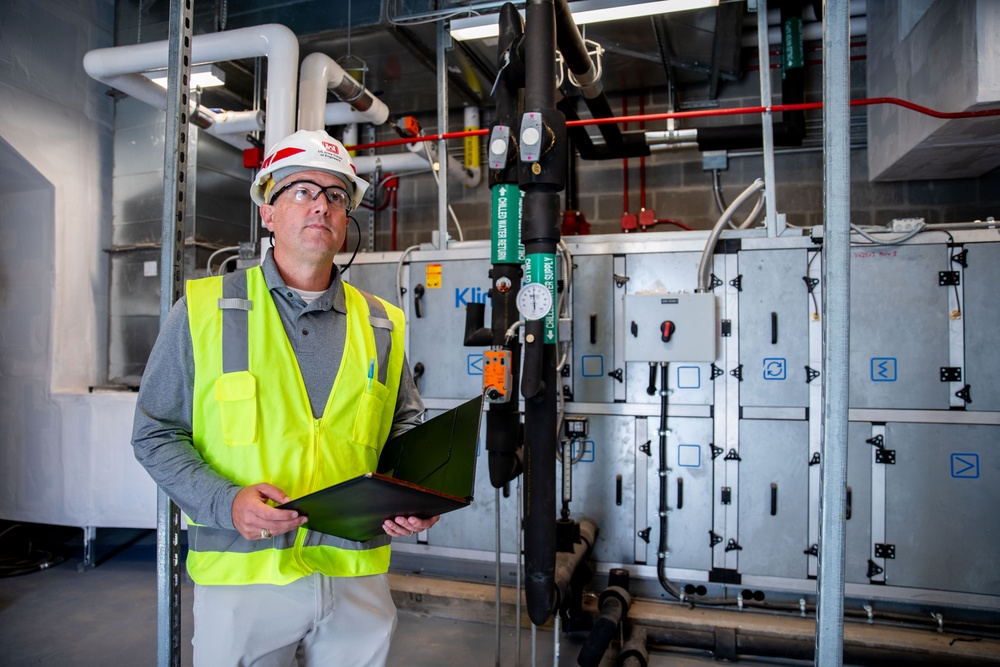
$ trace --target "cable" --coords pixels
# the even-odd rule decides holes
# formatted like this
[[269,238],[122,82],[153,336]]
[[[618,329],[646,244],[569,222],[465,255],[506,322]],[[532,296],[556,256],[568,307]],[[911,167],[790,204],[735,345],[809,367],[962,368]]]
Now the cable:
[[[850,225],[852,230],[873,244],[887,246],[902,244],[924,231],[925,224],[922,220],[915,228],[899,237],[887,240],[882,240],[874,238],[858,226],[853,224]],[[857,241],[852,243],[857,245]]]
[[3,578],[26,575],[44,570],[64,562],[65,556],[53,553],[35,546],[29,532],[21,543],[8,545],[1,541],[14,533],[17,529],[26,530],[22,524],[12,524],[0,532],[0,562],[0,578]]
[[735,212],[751,195],[758,191],[763,193],[758,197],[763,198],[764,180],[758,178],[737,197],[721,216],[711,231],[710,235],[702,254],[698,269],[698,285],[697,292],[702,293],[709,291],[709,261],[714,253],[714,249],[724,228]]
[[404,250],[400,256],[397,264],[396,279],[396,286],[397,306],[403,308],[402,270],[406,256],[411,252],[419,249],[420,245],[412,245]]
[[[239,246],[230,246],[221,248],[215,251],[210,255],[206,264],[206,268],[208,275],[218,275],[213,273],[211,266],[214,259],[220,254],[226,252],[239,252]],[[221,265],[220,266],[220,274],[221,272]]]
[[[438,159],[438,168],[436,171],[433,167],[434,160],[430,152],[429,144],[424,143],[423,148],[427,158],[432,167],[431,172],[437,184],[440,186],[440,179],[439,172],[447,167],[447,155],[442,159]],[[464,241],[464,233],[451,205],[447,203],[447,209],[456,228],[458,233],[458,241]]]

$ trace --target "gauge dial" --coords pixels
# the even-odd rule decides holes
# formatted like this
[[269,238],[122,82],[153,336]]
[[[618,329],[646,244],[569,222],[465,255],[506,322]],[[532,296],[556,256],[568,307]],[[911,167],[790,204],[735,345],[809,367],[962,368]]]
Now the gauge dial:
[[548,314],[552,307],[552,296],[548,289],[541,283],[527,283],[519,290],[516,300],[518,311],[525,320],[540,320]]

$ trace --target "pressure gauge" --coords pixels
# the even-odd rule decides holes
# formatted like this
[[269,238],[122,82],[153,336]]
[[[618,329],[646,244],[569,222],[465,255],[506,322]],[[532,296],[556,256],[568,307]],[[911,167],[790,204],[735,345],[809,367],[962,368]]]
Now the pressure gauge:
[[519,312],[524,320],[540,320],[548,314],[552,307],[552,295],[543,283],[527,283],[522,286],[516,298],[516,304]]

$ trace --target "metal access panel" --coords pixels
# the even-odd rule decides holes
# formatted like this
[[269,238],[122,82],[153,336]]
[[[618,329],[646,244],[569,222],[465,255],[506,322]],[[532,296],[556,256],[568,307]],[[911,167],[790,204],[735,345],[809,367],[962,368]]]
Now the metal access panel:
[[[627,255],[625,259],[627,281],[622,289],[615,290],[616,298],[624,299],[628,296],[651,292],[694,293],[697,286],[697,270],[701,253],[693,252],[672,252],[668,253],[644,253]],[[708,405],[713,402],[712,361],[670,362],[667,386],[673,391],[670,398],[671,403],[690,405]],[[631,403],[659,403],[659,397],[648,393],[649,381],[649,363],[645,361],[631,361],[625,364],[626,402]],[[631,335],[629,322],[623,320],[616,334],[626,341]],[[717,336],[717,327],[713,327],[710,335]]]
[[1000,328],[1000,311],[997,307],[997,287],[1000,283],[1000,244],[966,244],[968,266],[963,272],[963,285],[959,287],[959,294],[964,293],[963,313],[965,341],[965,360],[963,381],[969,385],[972,402],[965,405],[968,411],[1000,411],[1000,355],[997,343],[997,333]]
[[470,398],[482,392],[483,354],[485,347],[464,347],[466,305],[471,302],[487,303],[484,323],[490,323],[488,259],[415,262],[410,267],[409,289],[405,297],[409,303],[410,365],[422,363],[424,371],[418,382],[421,395],[426,398]]
[[[344,277],[345,281],[354,286],[384,299],[390,303],[397,305],[396,282],[396,263],[361,263],[355,262],[348,270]],[[338,261],[342,258],[338,257]]]
[[608,375],[614,368],[614,304],[615,286],[613,278],[613,258],[609,255],[576,255],[574,259],[572,297],[573,333],[571,367],[573,397],[576,402],[614,403],[614,379]]
[[941,368],[950,366],[949,343],[949,291],[952,287],[939,284],[941,272],[949,268],[948,250],[943,244],[883,247],[853,247],[851,265],[850,406],[856,408],[949,409],[951,383],[941,381]]
[[803,579],[807,576],[808,520],[808,422],[801,421],[740,420],[740,428],[739,527],[739,570],[741,574]]
[[885,577],[887,585],[1000,596],[1000,523],[995,519],[1000,503],[1000,425],[910,424],[888,423],[886,427],[885,448],[895,451],[894,464],[886,465],[886,541],[892,545],[893,557],[885,559]]
[[[712,527],[713,464],[711,446],[713,435],[711,418],[668,418],[667,461],[667,499],[669,511],[667,526],[667,567],[706,571],[712,570],[712,550],[709,532]],[[648,492],[649,524],[652,528],[650,536],[654,560],[659,537],[658,505],[659,499],[658,450],[658,437],[655,430],[659,420],[650,418],[651,462],[647,484]]]
[[[572,466],[572,499],[569,505],[572,519],[579,520],[585,518],[592,520],[600,527],[592,557],[600,562],[629,563],[634,560],[634,523],[635,490],[634,475],[635,468],[634,449],[635,427],[634,418],[621,416],[589,416],[589,433],[582,442],[582,451],[579,443],[574,446],[574,458],[580,457]],[[558,464],[555,488],[557,508],[562,508],[562,464]]]
[[739,343],[743,382],[740,388],[740,406],[804,407],[809,405],[809,381],[820,382],[817,375],[809,372],[809,335],[808,330],[811,302],[806,280],[808,256],[805,249],[771,249],[739,252]]
[[701,294],[659,293],[655,294],[633,294],[625,296],[624,310],[625,318],[624,347],[626,361],[664,362],[713,362],[716,358],[716,297],[712,294]]
[[854,422],[848,424],[847,494],[845,564],[845,580],[849,583],[869,584],[868,573],[868,562],[871,552],[872,471],[872,445],[865,441],[871,437],[871,424]]

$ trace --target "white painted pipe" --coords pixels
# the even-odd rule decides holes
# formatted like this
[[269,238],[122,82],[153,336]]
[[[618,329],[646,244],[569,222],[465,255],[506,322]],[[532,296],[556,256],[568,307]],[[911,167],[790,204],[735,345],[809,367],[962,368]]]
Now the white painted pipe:
[[[324,112],[324,119],[325,125],[345,125],[366,122],[372,123],[377,125],[385,122],[384,119],[380,120],[382,114],[373,114],[369,112],[363,112],[359,111],[346,102],[334,102],[326,104]],[[386,109],[386,118],[388,117],[388,113]]]
[[359,142],[359,129],[357,123],[349,123],[345,125],[342,134],[342,142],[347,146],[357,145]]
[[265,130],[264,113],[260,110],[236,111],[224,110],[215,114],[214,123],[210,131],[215,130],[219,133],[228,134],[254,132]]
[[[266,114],[265,123],[265,150],[295,130],[294,111],[296,104],[295,84],[298,59],[298,40],[291,30],[280,24],[263,25],[195,36],[192,40],[192,63],[197,64],[263,56],[268,58]],[[166,67],[168,59],[168,42],[162,41],[92,50],[84,56],[84,68],[91,77],[145,102],[153,104],[153,97],[147,84],[155,86],[139,73]],[[161,99],[157,94],[157,106],[165,108],[166,96],[164,91]]]
[[384,123],[388,118],[388,107],[354,79],[334,60],[322,53],[310,53],[302,62],[299,83],[299,99],[300,97],[298,129],[321,130],[325,127],[326,102],[327,90],[332,91],[337,97],[357,110],[358,114],[350,122],[366,121],[377,125]]
[[375,171],[377,161],[381,162],[381,169],[383,173],[390,172],[412,172],[424,170],[429,170],[431,166],[422,154],[411,152],[401,152],[374,156],[366,155],[352,158],[357,174],[368,174]]

